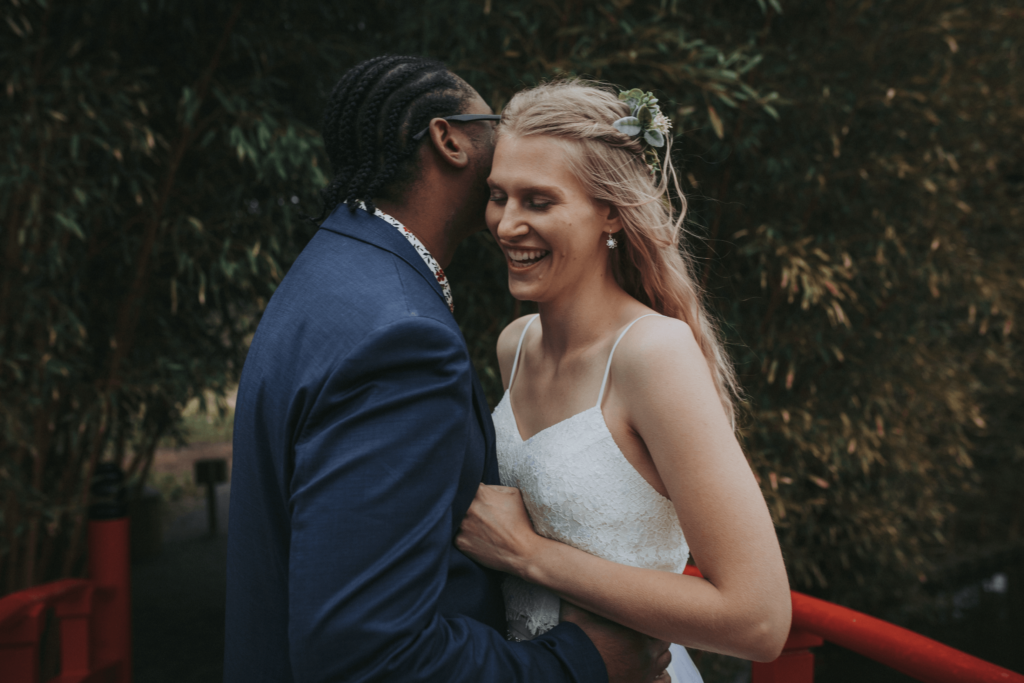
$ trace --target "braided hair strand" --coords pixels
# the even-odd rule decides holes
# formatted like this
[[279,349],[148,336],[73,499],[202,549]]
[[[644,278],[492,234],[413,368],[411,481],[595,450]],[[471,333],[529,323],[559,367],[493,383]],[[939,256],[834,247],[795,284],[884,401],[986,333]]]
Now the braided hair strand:
[[330,183],[321,193],[324,204],[321,221],[343,201],[353,212],[361,200],[373,213],[375,197],[397,200],[415,177],[418,168],[419,141],[412,140],[412,134],[430,124],[430,119],[462,113],[474,93],[470,86],[448,70],[443,63],[425,58],[406,56],[382,56],[362,62],[345,73],[330,94],[324,117],[322,135],[333,173]]

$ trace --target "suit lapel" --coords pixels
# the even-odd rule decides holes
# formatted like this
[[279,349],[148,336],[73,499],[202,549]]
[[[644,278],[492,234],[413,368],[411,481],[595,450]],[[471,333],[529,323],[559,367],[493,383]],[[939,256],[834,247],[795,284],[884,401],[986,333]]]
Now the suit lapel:
[[[321,224],[321,229],[327,230],[368,243],[391,252],[408,264],[423,277],[446,306],[442,289],[436,278],[412,245],[396,228],[385,221],[361,209],[351,213],[343,203]],[[484,437],[485,450],[481,482],[489,484],[499,484],[499,476],[495,446],[495,434],[485,393],[476,372],[472,369],[474,411]]]
[[483,472],[481,482],[491,485],[496,485],[500,483],[496,453],[495,434],[489,406],[486,400],[486,396],[475,369],[472,373],[473,379],[473,394],[476,415],[484,435],[485,447]]
[[347,205],[341,203],[321,225],[321,229],[326,230],[368,243],[391,252],[411,266],[415,270],[427,281],[438,296],[445,302],[443,291],[435,276],[413,246],[394,226],[362,209],[357,209],[354,213],[349,211]]

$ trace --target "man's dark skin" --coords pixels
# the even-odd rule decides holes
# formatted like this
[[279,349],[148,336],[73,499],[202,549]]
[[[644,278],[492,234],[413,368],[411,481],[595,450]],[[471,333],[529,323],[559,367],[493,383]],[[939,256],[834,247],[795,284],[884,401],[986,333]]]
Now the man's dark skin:
[[[486,179],[490,172],[495,142],[494,123],[487,121],[457,123],[435,118],[430,122],[428,141],[419,148],[419,175],[405,193],[401,202],[373,199],[378,208],[399,220],[416,235],[443,268],[448,267],[459,244],[469,236],[485,228],[484,215],[489,192]],[[579,625],[597,647],[608,671],[609,683],[649,683],[669,665],[671,658],[667,643],[650,638],[564,602],[560,619]],[[463,113],[472,114],[493,114],[491,107],[474,91],[473,97]],[[666,676],[657,681],[668,681]]]

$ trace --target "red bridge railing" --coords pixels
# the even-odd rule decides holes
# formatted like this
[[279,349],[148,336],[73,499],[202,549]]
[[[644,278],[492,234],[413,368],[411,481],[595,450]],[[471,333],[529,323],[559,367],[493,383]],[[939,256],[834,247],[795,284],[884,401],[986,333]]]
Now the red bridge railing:
[[[60,674],[53,680],[57,683],[131,683],[129,520],[124,517],[89,522],[89,579],[67,579],[27,589],[0,599],[0,670],[4,683],[41,683],[41,646],[48,610],[52,609],[59,624],[60,644]],[[967,654],[916,633],[862,613],[794,591],[792,595],[793,616],[791,631],[781,656],[771,663],[753,663],[753,683],[814,683],[814,655],[810,649],[827,641],[858,653],[926,683],[1024,683],[1024,676]],[[700,575],[695,567],[687,567],[687,574]]]
[[43,640],[50,610],[58,623],[59,645],[59,674],[50,680],[56,683],[131,683],[130,559],[129,552],[129,523],[124,510],[120,473],[109,469],[98,476],[101,481],[93,487],[94,496],[106,496],[107,500],[94,504],[92,515],[106,518],[90,520],[88,528],[88,579],[67,579],[37,586],[0,598],[0,680],[4,683],[43,683]]
[[[1024,676],[975,657],[909,630],[845,607],[793,591],[791,595],[793,612],[791,631],[780,658],[768,663],[752,663],[752,683],[814,683],[814,655],[810,648],[822,645],[825,640],[862,655],[925,683],[1024,683]],[[701,576],[697,568],[689,566],[685,573]]]

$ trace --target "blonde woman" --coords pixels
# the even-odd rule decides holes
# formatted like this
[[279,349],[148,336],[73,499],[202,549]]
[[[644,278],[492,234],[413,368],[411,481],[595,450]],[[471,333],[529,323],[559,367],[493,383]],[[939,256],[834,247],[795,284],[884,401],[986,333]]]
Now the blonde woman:
[[[789,630],[791,614],[787,577],[769,513],[733,430],[734,374],[679,241],[683,217],[665,199],[671,187],[678,191],[670,156],[669,125],[651,94],[635,90],[619,94],[587,81],[560,81],[518,93],[503,112],[490,180],[487,226],[507,257],[509,290],[517,299],[538,302],[539,314],[514,320],[500,335],[497,351],[506,393],[493,413],[502,486],[481,486],[456,538],[457,547],[480,563],[510,574],[504,590],[511,637],[526,640],[554,627],[566,611],[581,608],[659,640],[764,662],[778,656]],[[701,680],[682,647],[673,647],[676,663],[655,680]],[[705,578],[682,575],[690,552]]]

